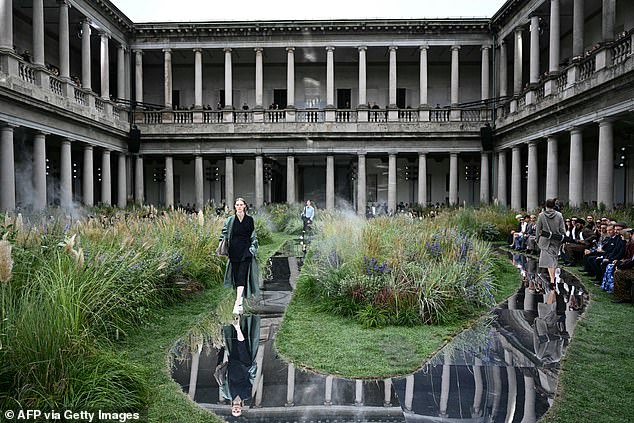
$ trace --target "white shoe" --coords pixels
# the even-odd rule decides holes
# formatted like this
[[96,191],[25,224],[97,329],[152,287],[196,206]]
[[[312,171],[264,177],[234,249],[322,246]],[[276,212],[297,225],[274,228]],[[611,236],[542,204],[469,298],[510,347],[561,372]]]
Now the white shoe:
[[234,315],[238,315],[243,313],[243,305],[241,304],[235,304],[233,309],[233,313]]

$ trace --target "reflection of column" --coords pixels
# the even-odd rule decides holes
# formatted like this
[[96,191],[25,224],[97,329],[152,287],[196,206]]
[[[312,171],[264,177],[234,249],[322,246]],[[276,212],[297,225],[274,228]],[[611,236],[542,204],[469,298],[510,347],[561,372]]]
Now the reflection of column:
[[419,68],[419,84],[420,96],[419,103],[422,107],[428,104],[428,65],[427,54],[429,47],[428,45],[424,45],[420,47]]
[[411,411],[412,409],[413,400],[414,392],[414,376],[415,375],[411,374],[407,376],[406,377],[405,398],[404,403],[406,412],[407,411]]
[[482,360],[476,357],[474,360],[473,372],[475,389],[472,410],[473,416],[471,417],[475,418],[480,416],[480,409],[483,393],[482,365]]
[[290,407],[294,406],[294,397],[295,375],[295,368],[294,364],[290,363],[288,364],[287,385],[287,400],[285,406]]
[[126,157],[124,153],[120,152],[118,155],[118,161],[117,200],[117,204],[119,208],[125,208],[127,203],[127,180],[126,161]]
[[490,192],[489,185],[490,183],[489,178],[490,174],[489,163],[489,154],[486,152],[482,152],[481,155],[480,178],[480,204],[488,204],[490,197]]
[[538,173],[537,160],[538,158],[537,141],[532,141],[528,143],[528,168],[527,191],[527,210],[530,211],[537,209],[538,205]]
[[396,209],[396,192],[397,188],[396,169],[396,154],[389,154],[388,167],[388,209],[389,213],[395,213]]
[[[70,140],[66,139],[62,140],[60,155],[60,200],[62,208],[68,208],[71,206],[72,196],[72,174],[71,151],[71,147]],[[5,193],[6,189],[5,189],[0,191]],[[6,187],[7,185],[3,183],[2,186]]]
[[597,203],[600,207],[601,203],[610,210],[613,206],[613,184],[614,178],[613,165],[614,159],[613,154],[613,125],[611,120],[603,120],[599,122],[599,135],[598,166]]
[[256,209],[262,207],[264,199],[264,191],[263,168],[263,159],[262,155],[257,155],[255,158],[255,205]]
[[366,70],[366,54],[367,46],[359,46],[358,49],[359,71],[358,78],[358,87],[359,91],[358,98],[358,104],[361,106],[365,106],[367,103],[367,88],[366,81],[367,83]]
[[397,93],[397,64],[396,60],[397,46],[390,46],[389,49],[389,107],[396,107]]
[[112,201],[111,200],[112,191],[111,180],[111,154],[109,150],[104,150],[102,153],[102,170],[101,193],[101,202],[106,205],[111,205]]
[[449,206],[455,206],[458,202],[458,153],[450,153],[449,186]]
[[441,383],[441,389],[439,409],[439,417],[448,417],[447,409],[449,397],[450,389],[450,379],[451,371],[450,360],[449,356],[446,352],[444,355],[444,363],[442,368]]
[[366,214],[366,207],[367,201],[366,194],[367,190],[366,183],[366,159],[365,154],[358,154],[358,165],[357,180],[358,184],[357,195],[357,215],[364,217]]
[[508,390],[507,395],[507,408],[505,420],[506,422],[513,422],[517,403],[517,383],[515,369],[512,364],[513,361],[511,352],[507,350],[504,350],[505,361],[509,364],[506,366]]
[[135,199],[137,204],[144,205],[144,168],[143,157],[139,155],[136,159],[135,172]]
[[[259,348],[256,357],[256,364],[257,366],[256,375],[253,387],[252,392],[252,396],[255,398],[254,403],[255,407],[262,407],[263,383],[264,375],[262,371],[263,367],[264,348]],[[256,393],[253,393],[254,389]]]
[[199,155],[195,155],[195,160],[195,204],[198,210],[202,210],[204,203],[204,188],[203,165],[203,157]]
[[524,310],[531,311],[535,309],[536,295],[535,293],[530,291],[528,287],[523,290],[525,291],[524,296],[524,303],[523,308]]
[[228,155],[225,159],[225,187],[226,203],[231,209],[234,201],[234,164],[232,156]]
[[418,203],[424,207],[427,205],[427,172],[426,153],[419,153],[418,172]]
[[34,210],[40,210],[46,208],[47,195],[46,190],[46,134],[38,131],[34,134],[33,145],[33,174],[34,200]]
[[583,197],[583,140],[582,129],[578,128],[573,128],[570,133],[569,181],[569,201],[571,206],[576,207],[581,205]]
[[332,405],[332,396],[333,376],[329,374],[326,378],[325,385],[325,392],[324,405],[328,406]]
[[507,205],[507,188],[506,165],[506,150],[498,151],[498,200],[500,205],[505,206]]
[[522,192],[521,185],[522,173],[520,147],[515,145],[512,149],[512,157],[511,196],[511,209],[518,211],[521,209],[521,196]]
[[326,47],[327,53],[327,60],[326,83],[326,101],[327,107],[334,107],[334,84],[335,86],[334,77],[334,47],[329,46]]
[[225,72],[224,85],[225,93],[225,109],[231,109],[233,104],[232,95],[232,48],[224,48],[225,64],[224,68]]
[[334,164],[334,156],[328,154],[327,158],[326,169],[326,209],[331,211],[334,210],[335,204],[335,190],[334,183],[335,185]]
[[294,107],[295,89],[295,83],[294,60],[294,47],[286,47],[287,53],[287,107]]
[[94,188],[93,145],[86,145],[84,149],[83,172],[82,182],[83,194],[83,201],[84,205],[89,207],[94,205]]
[[202,344],[196,346],[196,349],[192,351],[192,356],[190,374],[189,384],[188,397],[192,400],[194,399],[197,385],[198,370],[199,368],[200,355],[202,350]]
[[501,390],[502,386],[501,377],[501,368],[497,365],[491,367],[492,376],[493,382],[493,386],[491,392],[492,397],[493,395],[491,414],[490,420],[494,421],[498,414],[501,397]]
[[356,380],[355,383],[355,406],[359,406],[363,405],[363,384],[362,380]]
[[392,380],[390,379],[385,379],[384,382],[384,401],[383,403],[384,407],[390,407],[391,405],[391,398],[392,384]]
[[569,310],[566,311],[565,312],[565,323],[566,333],[567,331],[571,338],[572,336],[575,328],[579,317],[579,311],[575,311]]
[[15,170],[14,141],[14,126],[4,126],[0,128],[1,133],[0,144],[0,185],[3,189],[0,189],[0,211],[12,211],[15,207]]
[[165,206],[169,209],[174,209],[174,177],[173,156],[166,156],[165,159]]
[[287,204],[293,204],[296,202],[295,191],[295,167],[294,156],[289,155],[287,158],[287,182],[286,186]]
[[534,378],[530,375],[524,374],[524,406],[523,417],[520,423],[532,423],[536,422],[535,403],[536,396],[535,383]]
[[546,186],[546,199],[558,198],[558,151],[557,138],[553,136],[549,136],[547,140],[547,163]]

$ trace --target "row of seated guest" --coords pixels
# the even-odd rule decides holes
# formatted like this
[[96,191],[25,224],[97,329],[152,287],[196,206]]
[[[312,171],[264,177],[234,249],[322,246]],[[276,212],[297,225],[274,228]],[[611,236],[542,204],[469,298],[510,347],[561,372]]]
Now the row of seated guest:
[[625,253],[625,242],[622,237],[621,232],[627,225],[621,222],[607,223],[606,228],[606,235],[602,238],[600,237],[595,246],[585,249],[583,259],[583,266],[580,270],[595,278],[596,281],[601,282],[606,268],[607,264],[615,260],[619,260],[623,258]]
[[614,294],[615,300],[613,301],[618,303],[631,301],[631,290],[632,280],[634,276],[634,239],[632,235],[633,228],[628,229],[624,229],[621,233],[622,238],[625,243],[625,250],[623,258],[608,263],[605,269],[602,281],[596,283],[604,290]]

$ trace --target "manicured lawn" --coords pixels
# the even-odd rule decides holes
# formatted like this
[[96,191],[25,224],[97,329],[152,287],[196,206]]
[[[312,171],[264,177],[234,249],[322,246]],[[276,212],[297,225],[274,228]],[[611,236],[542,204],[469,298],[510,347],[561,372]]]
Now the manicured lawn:
[[[410,327],[391,326],[375,329],[365,329],[354,320],[319,311],[312,302],[303,295],[295,295],[286,312],[277,337],[276,346],[281,355],[299,366],[325,373],[354,378],[379,378],[412,373],[462,329],[471,324],[472,320],[450,325],[438,326],[429,325]],[[495,260],[498,289],[496,300],[501,302],[519,287],[519,277],[516,269],[506,260]]]

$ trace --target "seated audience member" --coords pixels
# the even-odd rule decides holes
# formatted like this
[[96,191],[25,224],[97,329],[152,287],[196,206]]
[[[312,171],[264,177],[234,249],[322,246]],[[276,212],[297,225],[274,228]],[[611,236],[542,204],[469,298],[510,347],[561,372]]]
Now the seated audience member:
[[586,235],[591,236],[592,232],[588,232],[586,229],[584,220],[579,218],[573,218],[575,222],[575,227],[571,232],[569,238],[565,239],[562,245],[562,258],[563,256],[565,266],[571,266],[582,256],[583,252],[586,248],[585,237]]
[[613,303],[623,303],[632,301],[632,294],[631,289],[634,278],[634,229],[631,228],[625,231],[630,238],[626,250],[624,258],[617,263],[614,273],[614,287],[613,291],[614,297]]
[[621,231],[623,240],[626,242],[623,256],[624,257],[618,260],[614,260],[606,266],[602,283],[601,288],[609,292],[613,291],[615,282],[614,277],[617,269],[627,268],[631,265],[632,259],[634,256],[634,240],[632,237],[631,229],[625,229]]
[[508,238],[509,243],[509,247],[513,248],[514,246],[514,242],[516,235],[522,231],[522,226],[524,223],[522,214],[518,214],[514,217],[518,222],[517,227],[516,229],[510,232],[509,239]]
[[618,224],[616,225],[609,225],[607,229],[610,236],[606,243],[603,246],[603,253],[599,255],[593,260],[589,260],[589,275],[594,277],[596,282],[601,283],[605,269],[605,268],[609,262],[623,258],[625,244],[620,233],[623,228],[622,224]]
[[603,249],[603,246],[609,237],[607,230],[608,224],[602,223],[598,225],[598,234],[595,233],[596,238],[594,240],[584,251],[583,259],[582,263],[583,267],[578,270],[586,273],[589,270],[587,266],[586,261],[591,259],[602,253]]
[[530,225],[528,231],[528,235],[526,241],[526,249],[527,253],[532,254],[538,250],[537,242],[536,227],[536,222],[537,218],[536,215],[530,215]]
[[525,249],[526,245],[526,241],[528,237],[528,233],[530,229],[531,223],[529,215],[525,215],[521,223],[521,227],[520,232],[515,234],[513,245],[515,250],[521,250]]

